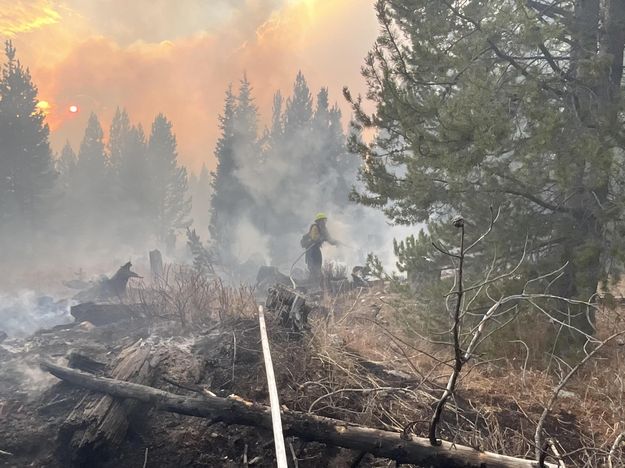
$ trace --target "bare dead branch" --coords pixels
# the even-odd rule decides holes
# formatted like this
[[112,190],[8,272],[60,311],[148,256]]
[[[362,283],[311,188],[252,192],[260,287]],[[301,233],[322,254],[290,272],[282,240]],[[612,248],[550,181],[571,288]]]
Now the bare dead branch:
[[461,232],[459,262],[457,277],[457,296],[456,305],[454,311],[453,337],[454,347],[454,368],[449,380],[446,388],[437,405],[429,427],[429,440],[432,445],[440,445],[436,435],[436,430],[441,418],[444,407],[448,399],[452,394],[455,388],[455,385],[464,364],[460,342],[460,327],[462,302],[464,294],[463,287],[463,271],[465,256],[465,224],[463,218],[454,219],[454,227],[460,228]]
[[625,436],[625,432],[621,432],[618,436],[611,447],[607,460],[607,462],[608,468],[613,468],[613,465],[612,460],[617,449],[623,440]]
[[560,382],[555,389],[550,399],[542,413],[538,421],[534,437],[535,447],[535,454],[537,461],[541,458],[543,450],[542,447],[542,431],[547,416],[555,404],[560,393],[567,384],[573,375],[585,364],[600,350],[607,344],[616,338],[624,334],[625,334],[625,330],[615,333],[600,343],[594,350],[589,353],[574,367],[568,373]]

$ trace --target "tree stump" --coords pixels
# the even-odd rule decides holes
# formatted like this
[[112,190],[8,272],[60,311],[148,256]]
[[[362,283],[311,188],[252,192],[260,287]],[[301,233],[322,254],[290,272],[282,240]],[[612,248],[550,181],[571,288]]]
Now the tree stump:
[[[91,466],[109,457],[115,449],[125,438],[129,425],[129,416],[136,411],[140,403],[134,400],[121,400],[108,395],[104,396],[89,394],[74,407],[59,431],[58,447],[59,455],[67,466]],[[140,340],[122,351],[118,357],[110,376],[114,378],[145,385],[152,385],[157,370],[150,361],[152,346]]]
[[150,267],[151,269],[152,281],[156,282],[163,277],[163,262],[161,252],[157,249],[156,249],[149,252]]

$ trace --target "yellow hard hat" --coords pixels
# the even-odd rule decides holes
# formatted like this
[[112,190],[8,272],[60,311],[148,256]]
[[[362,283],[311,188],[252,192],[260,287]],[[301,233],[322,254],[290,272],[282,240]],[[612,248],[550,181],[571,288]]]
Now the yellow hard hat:
[[315,217],[315,221],[322,220],[323,220],[327,219],[327,215],[325,213],[319,212],[321,213],[317,213],[317,215]]

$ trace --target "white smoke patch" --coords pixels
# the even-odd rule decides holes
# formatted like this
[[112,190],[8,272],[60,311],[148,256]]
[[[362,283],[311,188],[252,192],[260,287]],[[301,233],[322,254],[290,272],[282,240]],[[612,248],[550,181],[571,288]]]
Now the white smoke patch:
[[[45,391],[58,382],[58,379],[49,373],[44,371],[35,363],[29,363],[19,360],[14,360],[5,365],[3,370],[4,378],[11,381],[15,382],[17,386],[17,391],[22,392],[27,395],[29,399],[33,400],[39,397]],[[66,363],[60,363],[65,365]]]
[[261,233],[248,218],[241,218],[235,230],[235,236],[232,240],[233,246],[232,250],[238,260],[243,262],[248,260],[252,257],[259,257],[266,262],[270,257],[268,243],[268,238]]
[[15,294],[0,293],[0,329],[12,337],[23,337],[31,334],[40,329],[48,328],[73,321],[73,317],[70,314],[70,300],[56,301],[50,296],[38,294],[31,290],[23,290]]
[[391,225],[383,213],[372,208],[348,204],[342,211],[335,214],[329,213],[328,230],[340,243],[337,247],[329,245],[323,247],[328,257],[350,266],[365,265],[368,254],[373,253],[379,258],[386,271],[390,273],[396,270],[396,259],[393,249],[393,240],[404,240],[409,235],[418,233],[420,226],[409,226]]
[[[284,218],[280,221],[290,228],[290,223],[297,222],[300,234],[296,235],[288,233],[280,236],[280,244],[294,262],[302,251],[299,244],[301,236],[308,230],[314,219],[316,213],[323,212],[328,215],[328,229],[331,235],[342,244],[336,247],[326,244],[323,249],[324,259],[333,260],[346,264],[350,268],[357,265],[365,265],[369,252],[377,255],[388,273],[396,271],[396,260],[393,249],[393,239],[402,240],[411,235],[417,234],[423,225],[408,226],[392,225],[384,214],[380,210],[356,204],[346,199],[344,204],[328,204],[326,194],[337,186],[338,174],[331,172],[321,180],[302,180],[300,162],[278,158],[263,166],[240,163],[240,168],[235,174],[246,187],[258,206],[264,206],[271,203],[274,209],[279,213],[291,213],[296,206],[296,211],[308,217],[307,225],[298,220]],[[254,228],[251,222],[243,219],[241,225],[238,245],[247,245],[240,250],[248,256],[254,253],[258,253],[283,270],[290,268],[291,264],[280,263],[271,258],[266,239]],[[293,182],[295,182],[301,193],[293,193]],[[300,267],[305,266],[302,258],[296,264]],[[284,196],[276,196],[282,189]],[[298,154],[297,150],[293,148],[293,155]],[[248,257],[239,256],[243,261]]]

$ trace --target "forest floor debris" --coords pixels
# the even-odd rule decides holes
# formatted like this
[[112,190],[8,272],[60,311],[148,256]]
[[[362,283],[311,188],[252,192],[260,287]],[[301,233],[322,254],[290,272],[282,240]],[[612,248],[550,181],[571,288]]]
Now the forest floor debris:
[[[139,342],[150,344],[156,371],[152,386],[174,393],[195,396],[206,390],[224,398],[232,394],[267,405],[268,399],[254,304],[244,293],[229,295],[227,313],[216,307],[203,325],[190,331],[173,318],[130,319],[100,326],[79,322],[39,332],[27,339],[7,339],[0,347],[0,437],[3,451],[12,455],[0,455],[0,466],[70,466],[67,441],[61,437],[69,416],[89,392],[59,381],[38,367],[43,358],[66,366],[69,358],[88,357],[87,364],[99,375],[108,375],[121,352]],[[311,314],[311,331],[303,335],[291,332],[275,321],[269,323],[270,340],[281,401],[289,409],[331,417],[389,431],[409,430],[419,436],[427,434],[427,424],[448,373],[443,357],[438,364],[410,347],[399,345],[409,337],[400,336],[393,295],[380,289],[352,291],[340,297],[326,299],[327,315]],[[518,362],[485,362],[463,377],[441,427],[441,436],[448,440],[499,453],[531,457],[534,426],[555,383],[544,373],[521,368]],[[250,466],[274,466],[273,443],[270,431],[219,423],[148,409],[132,412],[125,438],[116,446],[99,452],[89,466],[143,466],[145,454],[161,466],[241,466],[244,457]],[[560,451],[573,466],[584,466],[588,459],[583,450],[592,450],[598,458],[610,450],[612,433],[618,429],[616,400],[611,411],[600,411],[606,401],[599,380],[608,378],[599,362],[573,384],[546,423],[546,431],[556,439]],[[295,439],[289,441],[300,467],[329,466],[350,466],[361,454]],[[364,456],[359,466],[388,466],[388,460]],[[443,356],[442,349],[430,346],[426,352]],[[619,350],[613,347],[604,352],[602,359]]]

